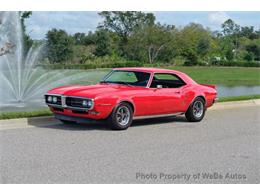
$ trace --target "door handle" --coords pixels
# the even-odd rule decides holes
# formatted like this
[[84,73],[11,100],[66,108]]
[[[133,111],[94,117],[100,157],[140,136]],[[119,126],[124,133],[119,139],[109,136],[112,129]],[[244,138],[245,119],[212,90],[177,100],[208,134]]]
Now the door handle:
[[180,94],[180,91],[176,91],[173,93],[177,94]]

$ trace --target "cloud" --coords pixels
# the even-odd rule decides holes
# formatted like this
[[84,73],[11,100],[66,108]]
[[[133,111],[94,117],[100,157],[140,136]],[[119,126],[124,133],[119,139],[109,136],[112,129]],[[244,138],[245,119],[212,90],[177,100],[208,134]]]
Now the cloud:
[[68,33],[73,34],[77,32],[81,32],[86,33],[89,31],[94,31],[96,28],[99,22],[103,19],[99,16],[97,12],[72,12],[74,11],[68,12],[39,12],[35,11],[32,15],[26,22],[27,31],[33,39],[40,39],[44,38],[47,31],[53,28],[62,29],[66,30]]
[[[98,14],[98,12],[88,11],[82,12],[76,11],[62,12],[58,11],[52,12],[44,12],[34,11],[31,17],[26,20],[26,29],[30,36],[34,39],[41,39],[45,38],[47,31],[53,28],[62,29],[66,30],[68,33],[73,34],[77,32],[81,32],[86,33],[89,31],[95,31],[97,26],[103,20]],[[259,12],[198,12],[200,11],[194,12],[188,11],[186,12],[179,11],[175,12],[153,12],[156,17],[156,22],[159,22],[163,24],[172,24],[178,26],[183,26],[188,24],[191,22],[195,22],[200,23],[205,26],[209,27],[213,30],[219,30],[223,22],[230,18],[240,25],[251,25],[259,28]]]
[[211,24],[212,25],[219,26],[223,23],[230,18],[228,14],[224,12],[212,12],[208,14],[208,19]]

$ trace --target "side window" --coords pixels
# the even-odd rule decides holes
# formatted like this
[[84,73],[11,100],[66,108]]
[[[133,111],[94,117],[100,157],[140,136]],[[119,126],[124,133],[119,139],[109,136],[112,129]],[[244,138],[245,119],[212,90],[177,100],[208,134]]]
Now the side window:
[[157,88],[159,86],[163,88],[178,88],[185,85],[185,82],[180,78],[176,75],[175,74],[161,73],[155,73],[150,87],[153,88]]
[[179,78],[172,74],[158,73],[155,74],[156,79],[161,80],[165,80],[174,81],[179,80]]

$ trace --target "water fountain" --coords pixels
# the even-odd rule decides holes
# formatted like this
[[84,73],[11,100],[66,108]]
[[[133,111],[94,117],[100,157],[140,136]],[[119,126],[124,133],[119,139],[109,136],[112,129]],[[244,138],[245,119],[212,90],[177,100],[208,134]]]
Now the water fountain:
[[89,73],[70,70],[59,71],[47,70],[39,65],[41,54],[44,48],[44,43],[30,48],[26,56],[24,54],[22,30],[19,13],[17,12],[1,12],[0,15],[0,111],[3,112],[9,111],[28,110],[44,107],[43,95],[50,89],[57,86],[73,83],[76,83],[83,80],[89,83],[100,73],[95,72]]

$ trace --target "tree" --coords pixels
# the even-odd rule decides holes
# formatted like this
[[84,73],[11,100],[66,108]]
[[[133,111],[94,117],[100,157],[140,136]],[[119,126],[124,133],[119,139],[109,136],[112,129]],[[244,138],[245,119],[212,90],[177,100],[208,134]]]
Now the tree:
[[240,31],[240,26],[233,21],[234,20],[229,19],[227,20],[221,25],[222,29],[222,33],[226,36],[238,35]]
[[85,37],[83,43],[85,45],[91,45],[95,44],[96,40],[96,33],[94,33],[91,31],[89,31],[87,35]]
[[100,30],[96,32],[96,49],[94,53],[97,56],[103,56],[107,55],[111,53],[110,46],[110,40],[108,32],[105,30]]
[[199,39],[197,46],[197,53],[201,56],[203,57],[209,52],[210,48],[210,40],[208,38],[202,37],[203,38]]
[[228,61],[232,61],[234,58],[234,50],[230,49],[229,48],[226,52],[225,56]]
[[247,27],[249,26],[244,26],[246,27],[241,27],[240,37],[241,35],[241,37],[245,37],[251,39],[255,39],[257,38],[257,34],[255,33],[254,28],[253,26]]
[[244,55],[244,60],[249,61],[253,61],[254,59],[254,54],[251,52],[247,52],[245,56]]
[[58,63],[65,62],[72,58],[73,52],[72,46],[73,44],[73,40],[71,36],[70,36],[63,30],[51,29],[53,30],[48,31],[46,36],[47,40],[47,46],[48,50],[47,54],[49,59],[51,63]]
[[247,44],[246,49],[248,52],[249,53],[254,56],[253,57],[253,58],[258,61],[260,61],[260,45],[256,43],[252,43],[248,45]]
[[195,23],[190,23],[190,24],[179,30],[179,31],[176,35],[176,45],[177,45],[176,49],[177,49],[180,56],[185,57],[186,61],[185,65],[196,65],[198,62],[199,57],[203,57],[207,54],[209,53],[210,47],[210,41],[212,38],[211,31],[210,33],[209,29],[205,29],[202,25]]
[[151,13],[146,13],[134,11],[128,11],[124,12],[120,11],[114,11],[110,12],[108,11],[104,11],[99,13],[99,15],[103,17],[104,21],[100,24],[99,28],[103,28],[117,33],[121,39],[123,44],[127,43],[129,35],[134,32],[135,29],[141,26],[146,25],[150,26],[154,24],[155,18],[155,16]]
[[182,56],[184,56],[186,59],[184,63],[184,65],[189,66],[197,65],[198,63],[198,56],[197,56],[195,51],[194,50],[190,48],[186,48],[184,51],[183,49]]
[[154,26],[149,26],[141,27],[135,30],[135,32],[130,36],[129,41],[127,47],[127,54],[130,59],[143,61],[147,61],[150,63],[154,63],[157,59],[159,55],[164,49],[169,42],[170,40],[170,34],[168,28],[167,30],[164,26],[158,25],[152,25]]
[[[234,22],[233,20],[229,19],[228,20],[224,22],[221,26],[222,28],[222,32],[225,37],[234,43],[234,50],[229,50],[227,54],[228,54],[229,57],[236,58],[236,54],[239,46],[239,42],[238,39],[240,35],[240,29],[241,29],[239,25]],[[231,52],[233,53],[231,56]]]
[[32,11],[26,11],[22,12],[18,12],[20,13],[20,17],[22,29],[23,38],[24,42],[24,55],[26,55],[28,51],[32,46],[33,45],[33,41],[28,34],[26,34],[25,18],[26,19],[27,19],[32,15]]
[[83,45],[84,43],[85,37],[85,33],[78,33],[80,32],[76,33],[73,35],[73,39],[74,39],[76,45]]

